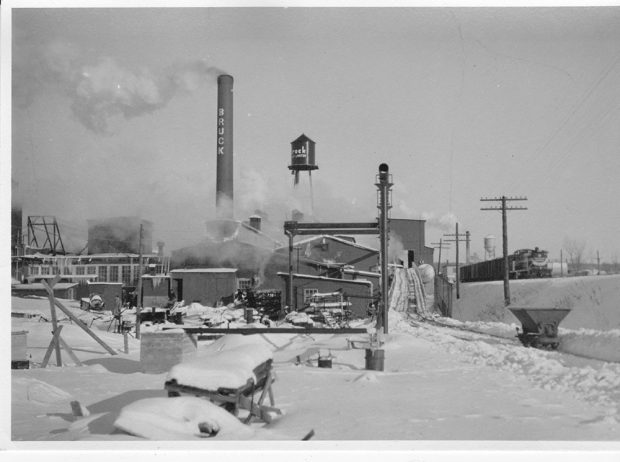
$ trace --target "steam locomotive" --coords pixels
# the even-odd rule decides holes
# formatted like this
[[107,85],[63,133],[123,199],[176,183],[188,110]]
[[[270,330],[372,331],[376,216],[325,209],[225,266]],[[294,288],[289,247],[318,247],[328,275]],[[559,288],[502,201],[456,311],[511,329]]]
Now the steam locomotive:
[[[548,252],[535,247],[534,249],[521,249],[508,256],[509,279],[542,278],[551,277],[551,268],[549,264]],[[496,280],[502,280],[504,276],[504,258],[497,258],[495,259],[464,266],[460,268],[460,281],[465,282],[489,281]]]

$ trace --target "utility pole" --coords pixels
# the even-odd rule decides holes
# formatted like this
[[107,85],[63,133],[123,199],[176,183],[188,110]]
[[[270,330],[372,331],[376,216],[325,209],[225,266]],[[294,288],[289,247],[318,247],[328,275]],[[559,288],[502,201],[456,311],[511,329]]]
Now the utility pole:
[[600,276],[600,257],[599,250],[597,250],[597,276]]
[[392,178],[389,172],[388,164],[382,163],[379,167],[375,185],[378,189],[378,202],[377,206],[379,210],[380,255],[381,277],[381,308],[380,313],[377,317],[377,332],[382,328],[384,334],[388,334],[388,308],[389,310],[388,295],[389,290],[388,283],[388,261],[389,221],[388,212],[391,207],[391,196]]
[[528,199],[525,197],[517,197],[511,198],[504,196],[491,198],[481,198],[480,200],[484,202],[489,201],[500,201],[502,206],[498,206],[481,208],[481,210],[494,210],[502,212],[502,229],[503,247],[504,269],[504,296],[505,306],[511,305],[510,304],[509,273],[508,250],[507,223],[507,216],[506,212],[509,210],[527,210],[527,207],[522,207],[518,206],[510,207],[506,206],[508,201],[524,201]]
[[434,249],[437,248],[439,249],[438,261],[437,270],[437,274],[439,274],[441,270],[441,256],[442,248],[444,248],[449,249],[449,245],[446,245],[442,240],[442,238],[440,238],[440,242],[438,243],[431,243]]
[[[467,244],[466,248],[467,250],[467,254],[469,254],[469,231],[465,232],[466,239],[460,239],[464,235],[459,233],[458,221],[455,225],[456,229],[454,234],[444,234],[444,236],[452,236],[456,238],[452,240],[446,240],[446,242],[456,242],[456,298],[459,299],[460,297],[460,287],[459,254],[459,242],[465,241]],[[468,264],[469,258],[467,255],[466,260]]]
[[466,251],[466,264],[469,264],[470,262],[470,246],[471,236],[470,231],[466,231],[465,233]]
[[137,291],[138,292],[137,296],[136,319],[136,339],[140,339],[140,320],[142,304],[142,285],[143,263],[143,224],[140,224],[139,239],[139,269]]
[[563,249],[560,249],[560,265],[561,277],[563,277]]

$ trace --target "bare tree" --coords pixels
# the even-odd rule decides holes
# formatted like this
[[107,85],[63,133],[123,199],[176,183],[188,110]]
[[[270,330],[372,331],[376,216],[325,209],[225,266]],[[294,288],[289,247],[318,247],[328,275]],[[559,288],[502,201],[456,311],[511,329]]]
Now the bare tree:
[[566,251],[568,255],[569,260],[572,267],[575,272],[580,271],[583,259],[586,243],[584,239],[573,239],[566,237],[564,240],[563,246]]
[[619,261],[620,263],[620,258],[618,252],[614,252],[612,255],[611,261],[612,265],[612,269],[614,273],[618,273],[620,269],[620,266]]

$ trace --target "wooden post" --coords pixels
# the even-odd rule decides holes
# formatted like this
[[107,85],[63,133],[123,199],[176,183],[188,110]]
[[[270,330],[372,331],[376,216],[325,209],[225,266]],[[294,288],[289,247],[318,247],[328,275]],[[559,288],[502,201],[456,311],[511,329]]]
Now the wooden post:
[[456,278],[456,298],[459,299],[460,297],[460,285],[459,262],[459,238],[458,221],[455,225],[456,229],[455,234],[456,232],[456,268],[455,272]]
[[140,224],[139,241],[139,270],[137,290],[138,294],[137,295],[136,320],[136,338],[140,340],[140,319],[142,304],[142,285],[143,263],[143,224]]
[[510,304],[509,271],[508,247],[507,224],[506,201],[506,196],[502,196],[501,200],[502,206],[502,227],[503,249],[504,271],[503,279],[504,293],[504,300],[505,306],[511,305]]
[[[53,333],[52,339],[44,356],[41,366],[43,368],[47,367],[51,354],[54,349],[54,347],[59,345],[59,340],[61,331],[63,327],[61,324]],[[63,363],[57,361],[57,366],[61,367]],[[58,355],[56,360],[58,361]]]
[[124,353],[127,354],[129,353],[128,337],[128,333],[124,330],[123,329],[124,343]]
[[442,238],[440,238],[439,247],[438,266],[437,270],[437,274],[440,274],[441,272],[441,262],[442,244]]
[[55,308],[55,299],[53,291],[53,287],[60,279],[60,275],[57,275],[51,280],[49,285],[44,281],[42,281],[42,284],[48,294],[48,298],[50,303],[50,307],[53,329],[53,336],[52,340],[55,344],[56,356],[56,362],[59,367],[62,366],[61,352],[60,347],[60,343],[58,340],[59,336],[56,335],[56,331],[58,330],[58,326]]

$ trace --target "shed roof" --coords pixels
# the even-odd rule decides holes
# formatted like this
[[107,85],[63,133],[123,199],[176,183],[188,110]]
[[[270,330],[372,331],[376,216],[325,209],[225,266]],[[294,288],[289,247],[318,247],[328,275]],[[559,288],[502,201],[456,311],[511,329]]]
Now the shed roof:
[[[11,290],[24,291],[37,290],[41,290],[45,291],[43,284],[39,283],[31,283],[27,284],[19,284],[11,286]],[[54,285],[53,290],[64,290],[69,289],[78,285],[77,283],[58,283]]]

